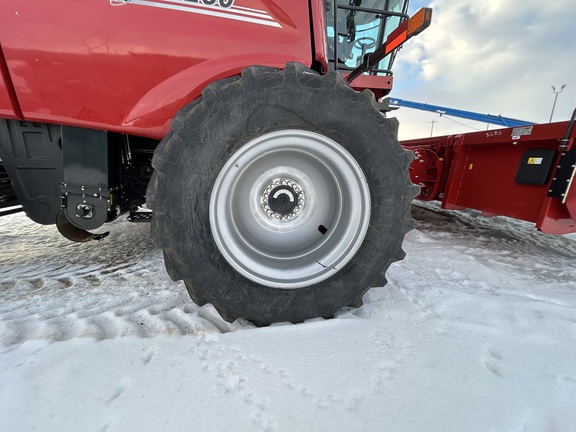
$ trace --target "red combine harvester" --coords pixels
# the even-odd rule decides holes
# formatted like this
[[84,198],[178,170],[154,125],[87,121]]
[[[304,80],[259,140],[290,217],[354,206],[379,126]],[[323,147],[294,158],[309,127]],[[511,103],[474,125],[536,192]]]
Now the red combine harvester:
[[[388,265],[403,258],[402,239],[413,223],[407,211],[418,188],[411,183],[407,168],[414,158],[396,141],[397,121],[385,118],[378,103],[392,89],[392,65],[398,47],[430,25],[431,10],[426,7],[410,18],[404,0],[79,0],[75,1],[1,0],[0,5],[0,212],[6,214],[21,208],[35,222],[55,225],[67,239],[83,242],[106,237],[107,233],[91,233],[126,212],[134,222],[150,215],[137,210],[145,203],[152,209],[151,230],[155,242],[163,249],[167,271],[174,280],[183,280],[193,300],[200,305],[211,302],[226,320],[242,317],[263,325],[278,321],[299,321],[318,316],[330,317],[343,306],[360,306],[362,296],[371,286],[383,286]],[[415,183],[433,186],[429,194],[423,188],[420,197],[440,196],[448,162],[462,163],[459,150],[451,139],[417,150],[418,166],[427,166]],[[463,184],[452,191],[457,206],[466,206]],[[487,168],[476,159],[468,170]],[[463,148],[476,157],[466,140]],[[570,137],[565,147],[568,152],[574,143]],[[557,138],[546,138],[552,148]]]

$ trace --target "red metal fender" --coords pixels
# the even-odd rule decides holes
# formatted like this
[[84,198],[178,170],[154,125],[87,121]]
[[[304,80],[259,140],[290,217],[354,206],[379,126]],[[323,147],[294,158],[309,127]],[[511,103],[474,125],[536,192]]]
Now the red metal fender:
[[310,60],[288,55],[261,54],[263,55],[242,55],[223,58],[211,59],[184,70],[160,83],[145,94],[132,108],[122,123],[122,132],[160,139],[166,135],[170,129],[170,122],[178,110],[200,96],[202,90],[210,83],[217,80],[240,74],[243,69],[254,64],[283,68],[288,60],[304,63]]

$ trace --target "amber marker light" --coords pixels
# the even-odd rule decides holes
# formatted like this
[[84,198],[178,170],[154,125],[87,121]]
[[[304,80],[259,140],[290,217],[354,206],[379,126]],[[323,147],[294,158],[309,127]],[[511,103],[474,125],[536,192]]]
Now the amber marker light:
[[432,8],[422,8],[408,20],[407,35],[407,39],[418,34],[424,30],[431,24]]

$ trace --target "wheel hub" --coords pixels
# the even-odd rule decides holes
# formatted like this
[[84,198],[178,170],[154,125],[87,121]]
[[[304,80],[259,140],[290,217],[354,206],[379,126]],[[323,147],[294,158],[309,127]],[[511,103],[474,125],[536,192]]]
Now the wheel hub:
[[303,189],[298,182],[290,178],[276,178],[268,183],[262,191],[261,196],[261,205],[264,211],[269,218],[278,220],[284,222],[292,220],[303,210],[305,203],[305,197]]

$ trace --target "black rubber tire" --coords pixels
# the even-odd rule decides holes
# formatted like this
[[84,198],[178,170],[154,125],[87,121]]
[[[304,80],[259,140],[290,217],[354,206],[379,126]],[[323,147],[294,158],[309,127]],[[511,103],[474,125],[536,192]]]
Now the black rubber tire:
[[[408,210],[417,190],[408,178],[408,165],[412,159],[412,153],[404,151],[397,142],[397,120],[385,118],[377,109],[373,94],[368,91],[360,93],[352,90],[338,73],[332,72],[322,76],[297,63],[288,63],[284,70],[255,66],[243,71],[242,76],[214,82],[205,88],[201,98],[181,110],[172,122],[172,131],[160,144],[155,153],[152,164],[155,169],[147,193],[149,207],[154,210],[151,231],[157,245],[163,248],[167,271],[174,281],[183,279],[193,301],[200,305],[211,303],[228,322],[240,317],[261,325],[284,321],[299,322],[314,317],[332,317],[336,311],[345,306],[361,306],[363,294],[371,287],[386,285],[385,273],[391,263],[404,258],[401,246],[405,233],[414,226]],[[360,166],[367,179],[370,191],[371,211],[368,231],[359,249],[350,261],[334,275],[310,286],[292,289],[274,288],[258,284],[236,272],[220,252],[212,236],[209,215],[211,191],[216,178],[229,157],[250,140],[267,133],[287,129],[297,129],[319,133],[335,141],[349,152]]]

